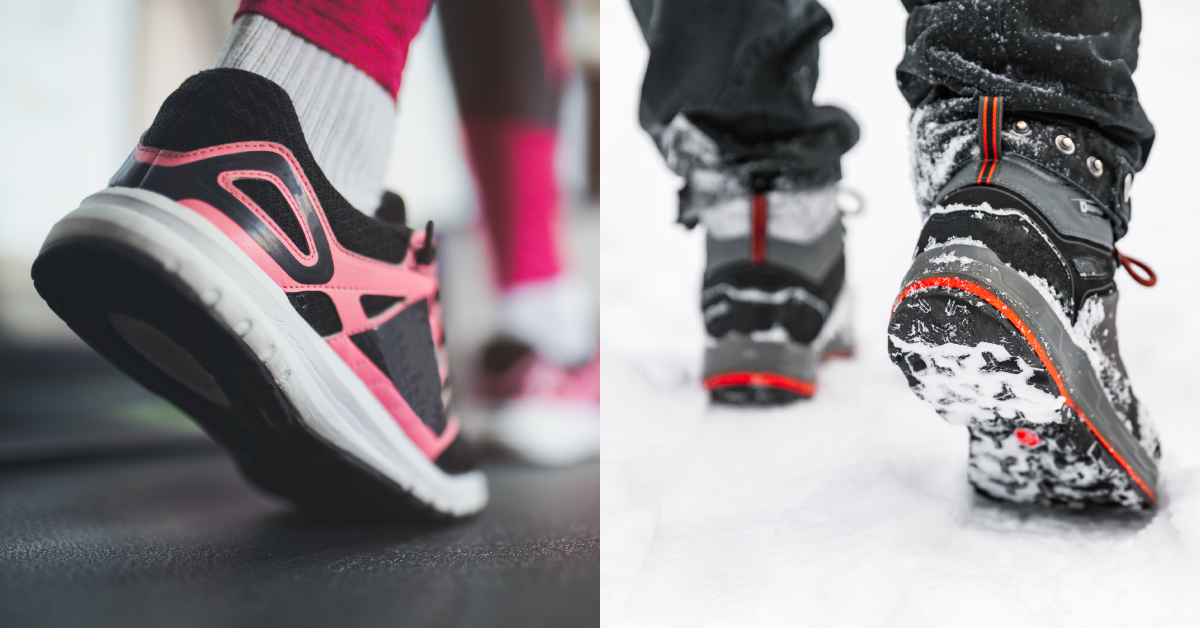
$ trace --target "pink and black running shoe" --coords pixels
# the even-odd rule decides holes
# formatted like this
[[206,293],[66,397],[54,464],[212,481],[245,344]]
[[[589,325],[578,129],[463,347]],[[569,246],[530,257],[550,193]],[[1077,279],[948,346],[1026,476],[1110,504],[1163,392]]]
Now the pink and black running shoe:
[[232,455],[245,476],[258,486],[308,508],[329,512],[405,518],[415,516],[462,517],[478,512],[488,501],[487,485],[460,436],[458,419],[450,412],[433,229],[414,232],[403,226],[402,211],[374,219],[355,210],[328,182],[311,155],[289,96],[274,82],[243,70],[217,69],[194,75],[168,98],[134,152],[104,190],[92,195],[53,228],[32,270],[38,292],[81,338],[135,379],[180,407]]
[[483,440],[531,463],[546,466],[566,466],[598,457],[600,447],[600,383],[599,352],[581,366],[565,367],[551,362],[523,342],[503,337],[489,342],[482,353],[480,376],[480,391],[489,408],[481,426]]

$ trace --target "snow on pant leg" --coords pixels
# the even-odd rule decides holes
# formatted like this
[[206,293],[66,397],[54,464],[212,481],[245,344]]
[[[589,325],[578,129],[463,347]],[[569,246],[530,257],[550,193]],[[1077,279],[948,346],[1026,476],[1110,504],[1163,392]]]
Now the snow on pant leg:
[[[1033,132],[1022,136],[1007,128],[1002,138],[1003,147],[1044,165],[1090,192],[1101,205],[1112,209],[1111,219],[1117,238],[1125,233],[1131,210],[1125,198],[1127,176],[1142,169],[1154,139],[1154,130],[1139,102],[1131,75],[1137,67],[1141,14],[1138,0],[1087,1],[1055,0],[903,0],[909,13],[905,54],[896,71],[901,91],[914,110],[912,123],[917,154],[917,192],[925,208],[945,180],[978,150],[978,142],[962,139],[973,133],[980,95],[1004,97],[1004,124],[1022,120],[1032,123]],[[1078,150],[1068,155],[1055,148],[1053,140],[1059,133],[1071,137]],[[1096,157],[1104,166],[1100,175],[1088,168],[1087,157]]]
[[[651,53],[642,88],[639,114],[641,125],[656,140],[669,166],[689,183],[681,194],[680,217],[685,224],[696,224],[695,207],[717,201],[696,182],[697,171],[719,172],[727,186],[743,192],[753,187],[751,179],[767,177],[772,188],[809,189],[832,185],[841,178],[840,157],[856,143],[860,132],[850,115],[836,107],[815,105],[811,99],[818,79],[818,43],[833,27],[830,16],[816,0],[631,0]],[[737,195],[740,191],[731,188],[724,196]]]
[[596,348],[594,309],[584,284],[564,270],[558,238],[558,222],[561,199],[554,167],[559,105],[569,70],[562,39],[562,14],[559,0],[441,0],[439,7],[449,63],[462,118],[469,159],[477,182],[482,212],[494,260],[495,277],[502,292],[499,316],[502,330],[530,344],[548,358],[566,365],[585,361]]
[[812,97],[818,78],[818,43],[833,28],[831,17],[816,0],[745,0],[731,3],[723,0],[632,0],[650,49],[639,109],[640,124],[658,140],[680,113],[713,139],[729,161],[776,160],[789,169],[811,170],[833,181],[839,177],[838,159],[858,140],[858,127],[846,112],[835,107],[813,105]]

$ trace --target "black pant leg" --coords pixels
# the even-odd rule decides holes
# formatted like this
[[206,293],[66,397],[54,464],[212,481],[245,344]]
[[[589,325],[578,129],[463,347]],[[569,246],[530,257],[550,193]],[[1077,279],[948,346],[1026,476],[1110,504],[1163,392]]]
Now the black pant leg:
[[[744,172],[758,169],[810,185],[830,184],[840,178],[840,157],[858,140],[858,128],[849,114],[835,107],[813,105],[812,96],[818,76],[818,43],[832,28],[832,19],[816,0],[630,0],[651,51],[642,90],[639,114],[642,126],[657,140],[673,170],[684,176],[701,161],[705,168],[735,167]],[[696,145],[671,132],[673,125],[682,121],[694,126],[710,141],[715,152],[697,156]]]
[[[938,176],[969,158],[965,153],[976,148],[977,142],[963,141],[956,127],[970,132],[980,95],[1004,96],[1005,124],[1021,119],[1035,123],[1035,134],[1020,138],[1007,131],[1004,146],[1065,176],[1118,213],[1113,225],[1118,237],[1124,233],[1130,212],[1126,194],[1133,172],[1142,169],[1154,139],[1154,130],[1139,102],[1131,75],[1137,67],[1141,15],[1137,0],[903,0],[910,13],[906,35],[906,52],[895,73],[902,93],[914,109],[913,129],[916,141],[918,194],[926,204],[936,192]],[[1067,156],[1052,146],[1057,133],[1071,136],[1079,150]],[[1088,156],[1098,158],[1106,167],[1099,177],[1085,167]]]

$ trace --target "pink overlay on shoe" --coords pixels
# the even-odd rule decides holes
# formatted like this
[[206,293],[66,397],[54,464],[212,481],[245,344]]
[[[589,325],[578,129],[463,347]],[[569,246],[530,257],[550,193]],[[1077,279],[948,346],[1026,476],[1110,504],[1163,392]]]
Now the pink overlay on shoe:
[[356,67],[375,80],[395,98],[398,92],[410,44],[429,14],[432,0],[307,0],[300,2],[293,0],[242,0],[234,18],[245,13],[256,13],[264,16]]
[[[262,269],[285,292],[320,290],[331,298],[342,321],[343,331],[324,339],[370,389],[409,438],[431,459],[436,459],[454,439],[460,429],[457,418],[449,415],[442,434],[438,435],[416,414],[391,381],[351,340],[351,336],[377,327],[415,303],[425,300],[429,308],[429,321],[437,354],[440,379],[444,384],[449,373],[444,354],[441,308],[436,295],[438,289],[436,264],[418,265],[414,253],[425,245],[425,233],[413,233],[406,257],[401,264],[392,264],[368,258],[345,249],[336,239],[314,190],[300,165],[288,149],[278,144],[265,142],[246,142],[219,146],[183,153],[147,148],[140,145],[133,151],[136,161],[163,167],[177,166],[221,155],[264,151],[275,152],[287,161],[316,211],[330,247],[334,271],[330,281],[319,285],[297,283],[247,232],[224,213],[204,201],[184,198],[178,201],[215,225]],[[218,184],[236,197],[270,227],[297,260],[307,266],[318,262],[313,236],[295,200],[279,178],[268,172],[256,170],[225,171],[218,178]],[[233,184],[236,179],[259,179],[274,184],[295,213],[308,243],[309,254],[302,253],[267,213]],[[359,299],[364,294],[400,297],[404,300],[372,318],[367,317]]]
[[600,402],[600,360],[599,351],[584,365],[573,368],[565,368],[546,360],[533,351],[529,351],[504,371],[497,373],[483,373],[481,391],[484,397],[496,402],[534,399],[549,400],[598,406]]

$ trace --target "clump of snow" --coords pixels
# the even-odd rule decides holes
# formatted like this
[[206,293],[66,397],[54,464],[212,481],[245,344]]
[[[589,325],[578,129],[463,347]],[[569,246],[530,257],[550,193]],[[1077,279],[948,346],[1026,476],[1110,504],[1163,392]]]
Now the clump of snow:
[[[998,344],[985,342],[973,347],[951,343],[935,345],[920,341],[908,342],[893,334],[888,338],[902,352],[919,356],[926,367],[911,374],[922,384],[916,394],[933,405],[938,414],[951,424],[970,425],[974,422],[988,424],[999,418],[1007,420],[1021,419],[1035,423],[1058,422],[1065,399],[1057,395],[1049,394],[1028,382],[1038,369]],[[1018,372],[996,369],[988,365],[1013,360],[1018,367]]]
[[937,194],[963,164],[972,159],[980,159],[980,149],[976,141],[974,119],[945,120],[947,107],[942,101],[936,104],[919,106],[913,110],[910,119],[910,150],[914,187],[919,204],[925,216],[933,205]]
[[[989,494],[999,498],[1028,503],[1036,501],[1041,492],[1034,480],[1040,475],[1039,469],[1046,465],[1037,465],[1037,453],[1032,451],[1017,439],[1014,433],[998,439],[985,436],[971,441],[968,476],[974,485]],[[1045,453],[1049,455],[1049,448],[1044,446]],[[1053,468],[1052,460],[1049,467]]]
[[946,252],[931,259],[930,262],[936,264],[958,264],[964,268],[972,264],[977,264],[978,262],[972,258],[956,255],[950,252]]
[[[1036,502],[1046,492],[1057,499],[1080,503],[1086,501],[1090,490],[1102,490],[1114,500],[1129,507],[1136,507],[1142,500],[1128,475],[1117,466],[1108,464],[1106,458],[1088,455],[1095,452],[1060,452],[1052,444],[1031,448],[1021,443],[1014,432],[1001,437],[987,434],[976,433],[970,444],[971,455],[968,474],[973,484],[985,492],[998,498],[1021,502]],[[1041,481],[1049,477],[1054,479],[1049,482]]]
[[715,170],[721,166],[720,152],[717,144],[690,121],[685,114],[679,113],[672,120],[658,135],[658,142],[668,167],[680,176],[688,176],[695,170]]
[[1064,326],[1069,328],[1071,325],[1070,319],[1062,305],[1067,302],[1067,297],[1062,295],[1043,278],[1039,276],[1028,273],[1015,269],[1010,269],[1023,278],[1035,288],[1049,305],[1051,312],[1063,322]]

